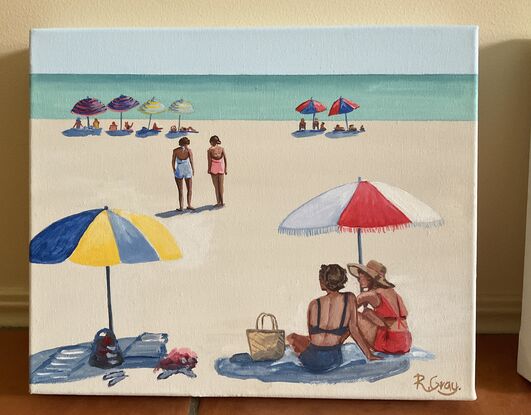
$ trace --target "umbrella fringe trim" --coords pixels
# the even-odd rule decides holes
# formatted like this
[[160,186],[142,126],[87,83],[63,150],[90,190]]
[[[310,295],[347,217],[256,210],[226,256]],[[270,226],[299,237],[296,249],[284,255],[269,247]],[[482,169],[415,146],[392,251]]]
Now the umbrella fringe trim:
[[291,228],[279,227],[277,231],[281,234],[296,236],[314,236],[334,232],[339,232],[339,228],[337,225],[318,228],[306,228],[308,229],[300,228]]
[[394,225],[390,225],[382,227],[378,227],[360,228],[335,225],[331,226],[316,228],[300,228],[296,229],[292,228],[279,227],[277,231],[281,234],[296,236],[314,236],[334,232],[346,232],[357,233],[359,230],[362,233],[384,233],[397,230],[411,228],[426,228],[426,229],[438,227],[444,225],[444,219],[421,223],[410,223]]
[[348,232],[357,233],[359,229],[363,233],[385,233],[389,231],[393,231],[410,228],[423,228],[427,229],[442,226],[445,220],[441,219],[430,222],[420,223],[407,223],[403,224],[391,225],[381,227],[355,228],[343,226],[338,226],[338,232]]

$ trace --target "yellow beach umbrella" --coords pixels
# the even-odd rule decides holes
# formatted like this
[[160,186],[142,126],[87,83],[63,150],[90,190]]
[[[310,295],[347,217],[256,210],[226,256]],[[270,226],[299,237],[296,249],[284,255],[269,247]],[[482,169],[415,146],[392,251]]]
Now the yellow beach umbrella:
[[151,120],[153,114],[158,114],[166,111],[166,107],[159,101],[154,97],[153,98],[147,101],[139,107],[139,111],[145,114],[149,115],[148,129],[150,128]]
[[106,270],[108,316],[110,333],[114,334],[111,298],[110,275],[110,267],[119,264],[132,264],[166,260],[179,260],[182,256],[181,251],[174,238],[166,228],[154,218],[145,215],[132,213],[117,209],[111,209],[106,207],[81,212],[56,221],[37,234],[30,242],[30,259],[31,263],[48,264],[58,264],[68,259],[75,263],[88,266],[104,266]]

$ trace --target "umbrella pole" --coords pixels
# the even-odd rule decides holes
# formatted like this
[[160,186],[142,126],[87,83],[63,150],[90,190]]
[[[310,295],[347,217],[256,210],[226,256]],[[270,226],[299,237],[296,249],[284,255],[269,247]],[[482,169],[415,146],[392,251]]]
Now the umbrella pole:
[[108,311],[109,327],[110,331],[114,333],[113,326],[113,319],[112,312],[111,297],[110,276],[110,266],[106,266],[106,274],[107,294],[107,303]]
[[178,131],[180,131],[180,124],[181,120],[181,116],[179,113],[178,120]]
[[347,113],[345,113],[345,117],[346,129],[347,130],[349,129],[347,115]]
[[120,130],[122,130],[122,118],[123,114],[124,113],[120,112]]
[[149,119],[148,125],[148,129],[150,129],[151,120],[152,116],[152,114],[150,114]]
[[358,228],[357,233],[358,251],[358,262],[359,264],[363,264],[362,251],[362,245],[361,232],[361,228]]
[[89,117],[88,115],[87,118],[87,128],[90,126]]
[[312,130],[313,128],[313,126],[315,122],[315,113],[313,113],[312,126]]

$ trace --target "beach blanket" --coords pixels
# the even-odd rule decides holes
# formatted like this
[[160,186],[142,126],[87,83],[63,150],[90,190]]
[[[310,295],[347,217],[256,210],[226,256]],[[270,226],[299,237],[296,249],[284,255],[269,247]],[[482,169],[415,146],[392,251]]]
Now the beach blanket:
[[[34,384],[41,383],[48,383],[69,382],[97,376],[101,376],[107,373],[110,369],[103,369],[91,366],[88,363],[91,351],[91,342],[60,347],[43,351],[30,356],[30,383]],[[166,354],[166,344],[168,340],[167,334],[161,333],[144,333],[136,337],[118,339],[119,346],[123,351],[124,361],[117,369],[148,368],[154,368]]]
[[342,345],[343,362],[339,368],[323,373],[313,373],[304,368],[291,348],[287,347],[284,355],[280,360],[264,362],[254,362],[248,353],[236,354],[229,358],[220,358],[216,360],[215,365],[216,371],[223,376],[240,379],[256,379],[266,382],[313,383],[332,383],[367,381],[373,382],[403,373],[409,369],[411,360],[432,360],[435,356],[431,353],[415,347],[409,353],[402,355],[392,355],[375,353],[384,359],[377,361],[367,361],[358,346],[352,343]]

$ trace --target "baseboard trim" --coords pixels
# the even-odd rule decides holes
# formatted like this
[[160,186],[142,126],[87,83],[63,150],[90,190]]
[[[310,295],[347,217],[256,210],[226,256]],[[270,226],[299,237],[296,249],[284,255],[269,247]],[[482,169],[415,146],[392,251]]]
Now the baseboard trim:
[[477,326],[476,331],[479,333],[486,333],[490,334],[497,333],[518,333],[520,328],[520,319],[522,303],[521,296],[516,294],[506,295],[490,295],[478,295],[477,300]]
[[0,327],[27,327],[29,324],[29,292],[24,289],[16,287],[11,288],[0,288]]
[[[522,304],[520,295],[478,295],[477,304],[477,333],[518,333],[520,328],[520,317]],[[29,324],[29,295],[28,291],[20,288],[0,288],[0,327],[27,327]]]

